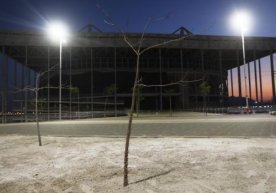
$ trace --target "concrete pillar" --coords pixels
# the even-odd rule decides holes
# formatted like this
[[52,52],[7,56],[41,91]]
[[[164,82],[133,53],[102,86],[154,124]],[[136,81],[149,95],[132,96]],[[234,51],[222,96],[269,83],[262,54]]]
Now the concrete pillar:
[[275,103],[276,101],[275,85],[275,70],[274,65],[273,54],[270,55],[271,70],[272,85],[272,102]]
[[262,80],[261,65],[261,61],[262,60],[258,59],[259,71],[259,76],[260,90],[260,101],[263,102],[263,95],[262,84]]

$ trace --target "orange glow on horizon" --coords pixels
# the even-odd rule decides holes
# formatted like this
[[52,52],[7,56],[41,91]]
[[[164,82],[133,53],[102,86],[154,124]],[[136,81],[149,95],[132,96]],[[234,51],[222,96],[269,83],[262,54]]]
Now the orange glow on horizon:
[[[264,102],[268,102],[272,100],[272,79],[271,74],[270,57],[268,56],[260,59],[261,71],[262,92],[263,100]],[[250,62],[250,72],[251,94],[251,99],[253,100],[257,100],[256,93],[256,89],[257,91],[258,97],[258,101],[261,101],[260,80],[260,76],[259,72],[260,72],[258,60],[256,60],[256,74],[257,76],[255,80],[254,62]],[[239,96],[238,85],[238,69],[237,67],[232,69],[233,79],[233,96],[237,97]],[[241,87],[242,97],[245,97],[244,78],[244,65],[240,67]],[[231,80],[230,71],[228,71],[228,95],[232,97],[231,84]],[[246,66],[247,84],[247,89],[248,97],[250,97],[249,84],[248,66]],[[274,58],[274,64],[276,64],[276,62]],[[256,85],[257,82],[257,87]],[[275,54],[274,57],[275,58]]]

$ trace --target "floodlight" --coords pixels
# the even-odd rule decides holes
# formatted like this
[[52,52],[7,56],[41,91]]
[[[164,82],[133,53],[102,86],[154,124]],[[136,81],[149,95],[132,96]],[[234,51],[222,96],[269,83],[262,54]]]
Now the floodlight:
[[240,10],[235,12],[231,19],[231,23],[233,27],[239,30],[242,30],[244,32],[248,31],[250,28],[252,24],[252,20],[250,15],[248,11],[242,10]]
[[47,29],[48,34],[52,40],[57,41],[59,42],[60,52],[60,65],[59,74],[59,120],[61,120],[61,111],[62,111],[61,107],[62,89],[62,49],[63,45],[66,41],[67,40],[69,35],[67,27],[62,23],[60,22],[52,22],[54,23],[49,23]]
[[64,44],[67,39],[69,34],[68,29],[65,24],[64,24],[60,22],[52,22],[54,23],[49,23],[48,27],[47,28],[48,30],[47,31],[50,38],[55,41],[62,41]]

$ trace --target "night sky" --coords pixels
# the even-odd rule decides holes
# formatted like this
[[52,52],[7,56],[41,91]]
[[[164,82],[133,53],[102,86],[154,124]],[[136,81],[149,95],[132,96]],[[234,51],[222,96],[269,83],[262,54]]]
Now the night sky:
[[[195,34],[232,35],[238,35],[239,32],[233,30],[229,24],[229,18],[235,9],[246,9],[251,12],[254,17],[254,25],[248,35],[257,36],[276,36],[276,24],[274,21],[276,17],[275,9],[276,5],[276,0],[157,0],[63,0],[1,0],[0,13],[0,30],[7,30],[11,29],[41,31],[45,28],[47,21],[51,21],[56,20],[63,21],[70,27],[71,31],[78,31],[84,26],[90,23],[95,25],[104,31],[115,31],[115,29],[104,22],[105,17],[102,10],[108,13],[115,23],[127,32],[141,32],[149,16],[158,20],[149,26],[148,32],[165,33],[170,33],[182,25],[187,28]],[[165,20],[159,19],[163,17],[167,17]]]
[[[47,22],[58,21],[62,21],[69,27],[71,32],[77,32],[87,24],[91,24],[95,25],[105,32],[113,32],[117,30],[112,26],[107,24],[107,15],[111,18],[117,27],[127,32],[142,32],[146,22],[149,18],[153,18],[154,22],[150,25],[146,32],[159,33],[171,33],[181,26],[185,27],[195,34],[218,35],[240,35],[239,31],[233,29],[229,21],[231,16],[235,10],[244,9],[251,13],[253,20],[253,25],[246,35],[251,36],[267,36],[276,37],[276,24],[275,20],[276,16],[276,0],[0,0],[0,30],[39,31],[46,31]],[[268,58],[264,58],[262,62],[263,70],[264,96],[266,100],[270,100],[271,96],[271,80],[269,62]],[[234,95],[238,97],[237,78],[237,72],[234,68]]]

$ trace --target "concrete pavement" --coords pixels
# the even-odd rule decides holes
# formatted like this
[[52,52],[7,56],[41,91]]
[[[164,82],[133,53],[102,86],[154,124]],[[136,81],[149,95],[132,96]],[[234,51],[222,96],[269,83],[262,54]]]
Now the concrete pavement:
[[[138,118],[134,118],[132,136],[157,137],[167,136],[176,137],[276,137],[276,117],[268,114],[250,115],[214,115],[204,116],[198,113],[188,113],[181,115],[175,115],[174,117],[164,116],[154,116],[142,115]],[[117,118],[107,118],[95,119],[77,120],[59,121],[43,122],[40,124],[41,130],[41,134],[45,136],[100,136],[121,137],[125,136],[128,122],[127,117],[119,117]],[[14,124],[0,124],[0,135],[9,135],[13,134],[22,135],[36,135],[36,123],[16,123]]]

